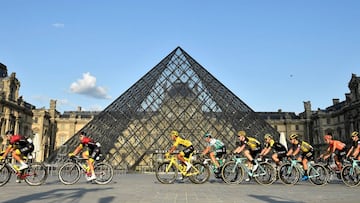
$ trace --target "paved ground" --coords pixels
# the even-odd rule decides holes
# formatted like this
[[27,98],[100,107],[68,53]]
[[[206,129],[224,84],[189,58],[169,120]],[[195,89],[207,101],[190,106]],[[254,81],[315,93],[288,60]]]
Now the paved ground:
[[307,182],[302,182],[294,186],[287,186],[277,182],[269,186],[262,186],[252,182],[245,182],[239,185],[227,185],[216,179],[211,178],[209,182],[199,185],[195,185],[188,181],[178,181],[174,184],[168,185],[162,184],[158,182],[153,174],[124,174],[115,176],[113,182],[107,185],[98,185],[85,182],[84,178],[74,185],[64,185],[58,181],[56,176],[50,176],[45,184],[41,186],[29,186],[25,183],[15,183],[14,177],[7,185],[0,187],[0,202],[33,203],[71,203],[91,203],[146,202],[171,202],[175,203],[190,202],[217,202],[221,203],[236,202],[265,202],[284,203],[317,202],[336,203],[359,202],[359,197],[360,187],[352,188],[346,186],[340,182],[334,181],[330,184],[323,186],[315,186]]

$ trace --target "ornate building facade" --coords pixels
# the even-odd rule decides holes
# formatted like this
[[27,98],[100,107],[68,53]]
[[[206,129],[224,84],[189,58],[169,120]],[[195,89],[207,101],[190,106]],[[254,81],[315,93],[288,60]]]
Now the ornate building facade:
[[1,133],[0,140],[1,145],[0,150],[2,150],[6,144],[4,137],[7,130],[14,130],[14,134],[21,134],[30,137],[32,136],[32,119],[33,115],[32,111],[35,107],[28,103],[23,100],[22,96],[19,96],[20,82],[16,77],[16,73],[11,73],[10,76],[8,75],[7,68],[4,64],[0,63],[0,124],[1,128],[0,133]]

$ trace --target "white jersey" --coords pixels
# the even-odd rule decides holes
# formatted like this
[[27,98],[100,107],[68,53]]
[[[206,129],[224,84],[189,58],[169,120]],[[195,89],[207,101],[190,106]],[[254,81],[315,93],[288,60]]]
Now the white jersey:
[[224,147],[224,143],[219,140],[218,140],[214,138],[210,138],[209,146],[216,148],[214,149],[219,149],[223,147]]

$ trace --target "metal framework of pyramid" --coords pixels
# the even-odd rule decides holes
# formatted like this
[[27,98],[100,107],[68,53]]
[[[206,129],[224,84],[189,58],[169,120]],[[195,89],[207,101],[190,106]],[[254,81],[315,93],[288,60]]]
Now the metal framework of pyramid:
[[[141,167],[152,167],[154,163],[153,153],[169,149],[172,144],[169,134],[171,130],[177,130],[181,136],[192,141],[196,150],[201,151],[206,145],[202,135],[206,132],[210,132],[213,136],[222,140],[227,146],[227,150],[233,150],[237,141],[236,132],[240,130],[245,130],[249,136],[255,137],[262,141],[264,133],[270,133],[278,138],[278,132],[262,119],[249,107],[182,49],[178,47],[101,112],[81,130],[88,132],[88,135],[102,144],[102,151],[105,156],[105,160],[115,168],[121,168],[125,166],[130,169],[137,169]],[[77,136],[74,136],[64,144],[69,150],[79,144]]]

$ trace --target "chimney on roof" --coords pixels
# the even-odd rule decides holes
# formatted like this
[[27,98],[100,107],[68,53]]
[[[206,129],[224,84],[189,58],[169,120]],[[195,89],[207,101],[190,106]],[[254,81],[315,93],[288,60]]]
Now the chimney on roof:
[[77,109],[78,112],[81,112],[82,110],[81,106],[78,106]]
[[341,101],[337,98],[333,98],[332,101],[333,101],[333,105],[337,104]]

